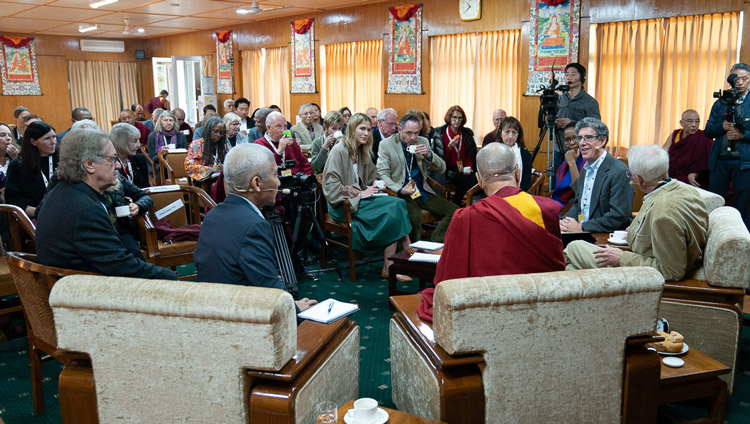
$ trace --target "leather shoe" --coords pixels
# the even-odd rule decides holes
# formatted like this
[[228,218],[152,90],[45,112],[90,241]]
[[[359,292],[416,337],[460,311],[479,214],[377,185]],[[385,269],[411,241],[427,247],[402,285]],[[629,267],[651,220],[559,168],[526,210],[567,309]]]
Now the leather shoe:
[[[408,282],[412,281],[412,278],[406,275],[398,274],[397,274],[396,278],[398,282]],[[382,269],[381,272],[381,277],[385,279],[389,279],[389,275],[388,272],[384,269]]]

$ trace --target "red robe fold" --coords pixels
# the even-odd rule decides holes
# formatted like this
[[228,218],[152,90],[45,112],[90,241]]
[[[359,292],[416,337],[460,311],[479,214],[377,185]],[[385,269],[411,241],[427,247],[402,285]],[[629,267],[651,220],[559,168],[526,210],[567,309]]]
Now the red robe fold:
[[[527,218],[503,198],[518,194],[521,190],[516,187],[504,187],[494,194],[467,208],[460,209],[455,212],[445,238],[445,245],[438,264],[434,281],[436,285],[442,281],[460,278],[559,271],[566,269],[558,218],[561,207],[559,203],[547,198],[532,196],[541,210],[545,228]],[[422,300],[418,309],[420,318],[426,321],[432,322],[434,288],[422,291]]]
[[690,184],[687,177],[691,173],[699,173],[697,180],[703,188],[708,188],[708,168],[709,156],[713,142],[710,138],[706,137],[703,131],[699,130],[695,133],[687,137],[682,138],[682,129],[673,131],[673,140],[680,140],[671,144],[669,150],[669,176],[685,183]]

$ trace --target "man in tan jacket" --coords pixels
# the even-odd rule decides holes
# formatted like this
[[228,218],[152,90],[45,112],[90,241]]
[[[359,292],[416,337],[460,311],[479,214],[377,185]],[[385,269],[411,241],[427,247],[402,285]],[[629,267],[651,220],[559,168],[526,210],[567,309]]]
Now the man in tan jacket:
[[401,119],[397,133],[381,141],[378,152],[377,169],[378,176],[385,181],[386,186],[406,201],[407,210],[412,227],[410,238],[412,242],[420,240],[422,229],[422,209],[442,218],[432,236],[433,241],[442,242],[453,214],[458,207],[454,204],[441,196],[426,182],[430,171],[444,173],[446,168],[445,162],[430,150],[428,139],[419,136],[421,125],[418,118],[414,115],[408,114]]
[[565,250],[567,269],[626,266],[650,266],[658,270],[667,281],[680,281],[700,266],[707,239],[708,213],[702,197],[693,187],[668,177],[669,160],[668,153],[657,145],[632,146],[627,154],[633,181],[644,193],[644,202],[637,216],[628,229],[627,242],[633,251],[629,252],[612,246],[599,247],[582,241],[571,242]]

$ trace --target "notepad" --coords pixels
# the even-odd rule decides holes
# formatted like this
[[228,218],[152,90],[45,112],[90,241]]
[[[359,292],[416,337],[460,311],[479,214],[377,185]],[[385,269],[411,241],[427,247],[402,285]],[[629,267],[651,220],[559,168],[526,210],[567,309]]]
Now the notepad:
[[419,262],[438,263],[439,259],[440,259],[440,255],[436,254],[431,254],[427,253],[415,252],[409,259],[410,262]]
[[426,241],[419,241],[408,245],[411,247],[417,249],[429,250],[428,251],[438,250],[444,247],[443,243],[432,242]]
[[[301,318],[327,324],[336,321],[341,318],[349,315],[359,310],[359,306],[357,304],[341,302],[331,298],[321,302],[299,313],[297,317]],[[329,306],[333,305],[329,313]]]

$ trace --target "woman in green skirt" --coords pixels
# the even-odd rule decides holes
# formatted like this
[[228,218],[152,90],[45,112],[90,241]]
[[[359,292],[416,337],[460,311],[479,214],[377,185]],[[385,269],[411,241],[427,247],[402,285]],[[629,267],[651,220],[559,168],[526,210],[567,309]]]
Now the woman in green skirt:
[[[342,142],[335,145],[329,153],[323,173],[323,192],[329,206],[329,214],[335,221],[344,221],[344,216],[342,202],[347,199],[351,205],[352,219],[353,246],[355,250],[384,248],[384,267],[381,274],[386,279],[391,262],[387,258],[396,253],[396,242],[400,241],[405,250],[410,243],[409,236],[411,228],[404,199],[385,195],[374,185],[377,175],[375,166],[371,160],[372,139],[370,119],[362,113],[356,113],[351,117]],[[399,281],[410,281],[409,277],[398,275]]]

